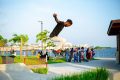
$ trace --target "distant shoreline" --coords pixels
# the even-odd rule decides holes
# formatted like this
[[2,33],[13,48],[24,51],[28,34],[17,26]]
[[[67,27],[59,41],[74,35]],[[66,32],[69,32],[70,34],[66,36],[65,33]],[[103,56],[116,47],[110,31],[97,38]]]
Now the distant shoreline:
[[97,46],[93,49],[99,50],[104,49],[110,49],[114,47],[103,47]]

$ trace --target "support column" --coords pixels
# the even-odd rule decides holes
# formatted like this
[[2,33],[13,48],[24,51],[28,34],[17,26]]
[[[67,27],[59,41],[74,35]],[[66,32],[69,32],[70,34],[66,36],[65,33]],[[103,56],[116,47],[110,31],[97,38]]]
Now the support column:
[[117,50],[116,57],[117,63],[120,63],[120,32],[117,36]]
[[118,46],[118,50],[119,50],[118,54],[119,58],[118,56],[119,63],[120,65],[120,33],[119,31],[119,37]]

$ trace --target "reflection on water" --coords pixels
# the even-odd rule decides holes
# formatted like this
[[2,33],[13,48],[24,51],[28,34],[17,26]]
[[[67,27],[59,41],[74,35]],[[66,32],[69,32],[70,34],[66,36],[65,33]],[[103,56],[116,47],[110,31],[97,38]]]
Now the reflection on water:
[[109,48],[107,49],[95,50],[96,55],[94,56],[97,57],[102,57],[111,58],[115,58],[116,50],[116,48]]

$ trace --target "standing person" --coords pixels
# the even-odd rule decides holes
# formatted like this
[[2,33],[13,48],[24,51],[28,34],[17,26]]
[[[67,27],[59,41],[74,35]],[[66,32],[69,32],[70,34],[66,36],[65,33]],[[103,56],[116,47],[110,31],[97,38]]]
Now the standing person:
[[81,62],[81,54],[80,49],[79,47],[77,52],[78,54],[78,62]]
[[60,37],[58,37],[59,33],[61,32],[64,27],[68,27],[72,25],[72,20],[68,19],[66,22],[58,20],[56,12],[55,14],[54,12],[53,17],[54,17],[57,24],[55,28],[53,30],[50,35],[51,40],[55,41],[59,41],[60,42],[59,47],[59,49],[63,47],[63,45],[66,41],[66,40]]
[[73,54],[74,50],[75,49],[71,48],[70,53],[69,61],[70,63],[73,57]]
[[23,54],[25,58],[26,56],[26,51],[23,51]]
[[85,60],[84,57],[84,47],[81,47],[80,53],[81,55],[81,60],[84,61]]
[[57,54],[55,50],[53,49],[52,53],[53,52],[56,58]]
[[13,55],[15,51],[14,50],[13,48],[10,52],[11,55]]
[[78,62],[78,58],[77,49],[75,49],[73,54],[74,58],[74,62]]
[[36,57],[39,59],[40,59],[41,53],[40,51],[39,51]]
[[68,62],[70,54],[68,53],[70,53],[68,48],[67,50],[66,48],[65,53],[66,61]]
[[93,48],[91,49],[92,53],[92,58],[94,58],[95,52]]
[[87,60],[90,60],[92,57],[92,52],[90,48],[88,48],[86,52],[86,56]]
[[48,61],[50,57],[50,56],[48,52],[47,50],[45,56],[46,54],[45,58],[46,56]]

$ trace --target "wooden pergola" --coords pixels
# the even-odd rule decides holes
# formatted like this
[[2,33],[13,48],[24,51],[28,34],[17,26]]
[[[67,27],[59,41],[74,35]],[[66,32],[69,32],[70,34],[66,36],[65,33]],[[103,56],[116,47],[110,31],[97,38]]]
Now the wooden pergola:
[[117,63],[120,63],[120,19],[116,20],[112,20],[110,23],[107,34],[110,36],[117,36],[117,50],[116,57]]

